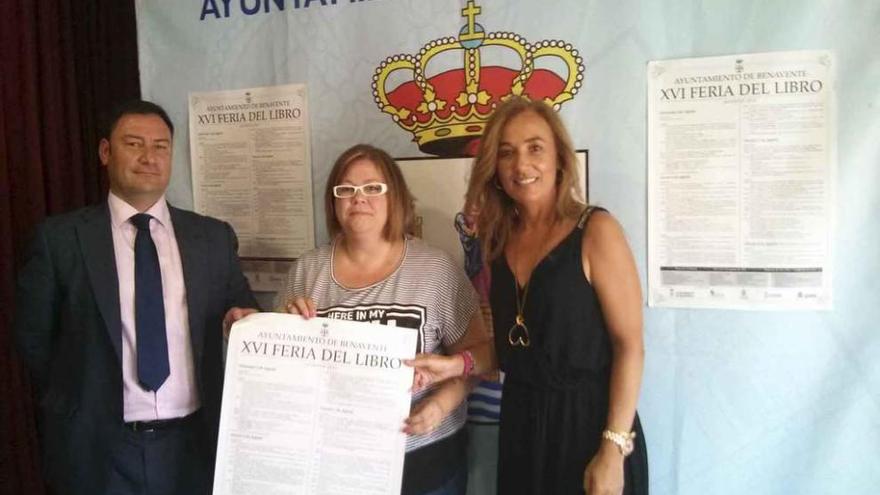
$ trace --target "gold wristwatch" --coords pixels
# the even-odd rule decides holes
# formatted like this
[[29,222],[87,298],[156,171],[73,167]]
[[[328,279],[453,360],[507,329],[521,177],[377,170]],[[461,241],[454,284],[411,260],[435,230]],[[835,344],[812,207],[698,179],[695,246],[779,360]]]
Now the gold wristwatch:
[[606,429],[602,434],[602,438],[610,441],[617,446],[622,456],[625,457],[631,454],[634,449],[634,440],[636,436],[636,432],[618,432]]

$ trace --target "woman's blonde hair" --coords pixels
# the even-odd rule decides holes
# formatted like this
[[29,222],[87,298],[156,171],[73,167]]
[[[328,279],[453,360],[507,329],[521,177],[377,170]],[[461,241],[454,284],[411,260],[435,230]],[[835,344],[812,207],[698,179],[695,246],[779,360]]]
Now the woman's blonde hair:
[[482,137],[470,177],[464,212],[477,215],[477,230],[485,260],[490,262],[500,256],[518,220],[516,205],[500,186],[497,176],[497,159],[504,129],[513,118],[525,112],[534,112],[548,124],[554,137],[557,166],[555,211],[558,219],[577,218],[586,206],[579,200],[581,187],[578,180],[575,152],[569,136],[558,114],[541,100],[532,101],[522,97],[513,97],[499,105],[488,122]]
[[357,144],[343,152],[337,159],[328,177],[325,189],[324,200],[325,214],[328,232],[332,238],[342,230],[336,215],[333,189],[339,182],[353,163],[362,159],[368,160],[374,164],[383,176],[388,188],[387,194],[388,200],[388,217],[383,232],[383,237],[387,240],[399,239],[406,234],[412,234],[414,227],[414,198],[409,190],[399,166],[387,152],[373,146],[365,144]]

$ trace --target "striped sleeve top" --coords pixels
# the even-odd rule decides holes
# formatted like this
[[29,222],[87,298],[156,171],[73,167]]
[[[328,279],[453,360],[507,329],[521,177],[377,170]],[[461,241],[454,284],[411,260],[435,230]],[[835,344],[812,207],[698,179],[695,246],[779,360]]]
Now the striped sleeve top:
[[[443,354],[466,333],[469,323],[479,309],[477,295],[465,274],[445,252],[431,247],[420,240],[408,238],[405,243],[403,259],[394,272],[385,279],[366,287],[349,289],[335,279],[333,271],[333,254],[336,242],[315,249],[299,258],[289,272],[287,287],[275,303],[279,310],[287,300],[300,296],[312,298],[316,304],[318,316],[376,323],[415,329],[419,332],[416,352],[430,352]],[[463,427],[466,417],[466,408],[463,402],[434,431],[421,435],[412,435],[407,438],[407,453],[451,435]],[[413,395],[413,406],[433,391],[430,387]]]

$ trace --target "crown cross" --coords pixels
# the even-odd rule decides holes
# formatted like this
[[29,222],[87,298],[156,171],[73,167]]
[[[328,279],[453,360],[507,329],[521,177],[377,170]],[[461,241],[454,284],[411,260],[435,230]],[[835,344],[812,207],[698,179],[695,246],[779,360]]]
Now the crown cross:
[[485,34],[481,31],[478,37],[474,27],[479,25],[475,21],[475,17],[481,13],[481,8],[475,5],[473,0],[469,0],[466,8],[461,10],[461,16],[467,18],[467,32],[460,35],[459,39],[463,41],[470,39],[481,38]]
[[[475,19],[483,10],[472,0],[468,0],[467,6],[460,11],[466,22],[459,31],[457,38],[445,37],[428,42],[414,55],[400,54],[386,58],[376,70],[372,85],[374,100],[381,111],[390,115],[400,127],[412,133],[421,150],[426,153],[446,156],[462,154],[468,143],[482,134],[486,122],[498,103],[514,95],[543,100],[557,110],[565,102],[573,98],[582,85],[584,67],[582,59],[571,45],[561,40],[553,40],[530,43],[518,34],[507,32],[487,32]],[[486,63],[479,50],[484,46],[500,47],[512,51],[520,61],[519,66],[511,67],[505,65]],[[462,52],[462,66],[436,70],[429,76],[425,69],[438,54],[457,50]],[[553,57],[563,60],[566,70],[565,74],[558,74],[552,70],[536,67],[535,61],[545,57]],[[398,71],[408,71],[413,78],[394,88],[387,88],[389,75]]]

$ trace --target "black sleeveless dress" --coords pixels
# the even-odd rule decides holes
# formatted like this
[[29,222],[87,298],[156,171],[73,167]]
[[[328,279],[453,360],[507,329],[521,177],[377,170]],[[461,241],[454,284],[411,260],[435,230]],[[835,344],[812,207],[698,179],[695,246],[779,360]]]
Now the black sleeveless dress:
[[[495,341],[500,367],[505,372],[502,399],[499,446],[498,495],[566,495],[583,494],[583,474],[587,464],[598,450],[607,420],[611,355],[610,340],[595,292],[583,273],[581,257],[582,230],[592,210],[588,210],[573,231],[533,269],[523,312],[531,343],[530,347],[512,346],[508,340],[508,331],[516,320],[516,281],[503,255],[493,262],[490,301],[493,314]],[[645,441],[637,415],[633,427],[637,434],[634,451],[625,461],[625,494],[648,494],[648,468]]]

